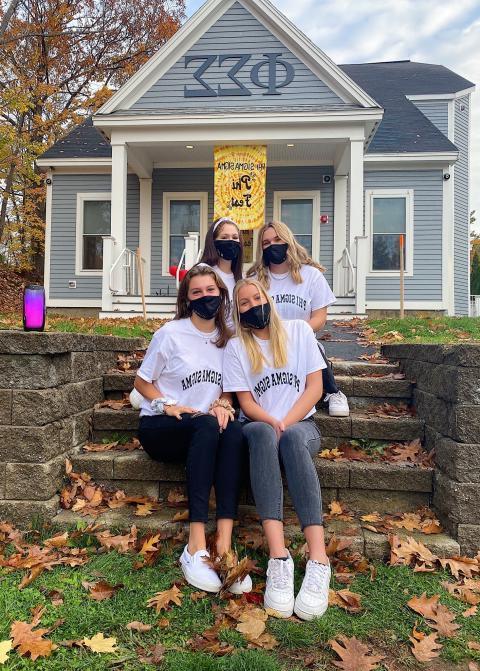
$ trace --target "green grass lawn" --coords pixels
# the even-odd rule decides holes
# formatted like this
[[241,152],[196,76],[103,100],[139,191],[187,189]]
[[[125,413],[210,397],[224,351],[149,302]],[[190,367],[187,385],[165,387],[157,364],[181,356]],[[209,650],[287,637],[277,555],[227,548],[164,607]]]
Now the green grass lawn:
[[374,342],[435,343],[480,342],[480,318],[458,317],[409,317],[402,319],[397,318],[379,319],[370,319],[365,322],[365,329],[374,329],[375,332],[367,337]]
[[[57,567],[43,574],[28,587],[19,592],[18,585],[24,572],[8,573],[0,568],[0,642],[9,638],[11,623],[16,620],[31,621],[31,609],[41,604],[47,606],[40,626],[49,627],[60,618],[64,622],[47,637],[55,642],[91,637],[99,632],[117,639],[118,651],[112,654],[96,654],[84,649],[59,646],[49,658],[32,661],[12,651],[4,668],[8,670],[39,669],[48,671],[118,669],[133,671],[157,668],[139,661],[137,649],[160,643],[167,649],[162,671],[302,671],[305,659],[313,660],[311,669],[334,669],[333,661],[337,659],[327,644],[328,640],[340,634],[355,636],[386,657],[386,665],[378,669],[419,668],[409,651],[408,638],[416,621],[418,629],[431,633],[420,617],[405,605],[412,596],[441,594],[441,601],[454,612],[462,628],[454,639],[441,639],[443,668],[467,669],[467,661],[480,660],[480,654],[467,649],[468,640],[480,642],[480,616],[463,619],[461,615],[469,606],[451,597],[441,586],[441,581],[450,579],[448,573],[414,573],[411,569],[377,564],[377,575],[372,582],[369,574],[356,577],[349,589],[362,595],[363,612],[354,615],[332,606],[321,619],[310,623],[269,619],[267,628],[281,644],[272,652],[249,648],[240,632],[224,630],[219,637],[235,647],[233,654],[220,658],[189,650],[186,644],[191,637],[204,631],[214,623],[213,603],[224,603],[217,597],[208,597],[195,602],[190,599],[191,588],[182,585],[183,603],[160,615],[145,604],[155,593],[167,589],[182,578],[177,562],[180,549],[165,545],[157,566],[134,570],[133,565],[139,556],[119,554],[115,551],[96,554],[96,540],[91,545],[93,556],[87,564],[78,568]],[[99,602],[92,600],[82,586],[82,581],[96,581],[100,579],[123,586],[111,599]],[[131,632],[125,626],[132,620],[154,625],[150,631],[142,634]],[[64,604],[53,606],[47,593],[54,589],[63,591]],[[161,628],[156,625],[160,617],[169,619],[169,627]],[[301,584],[301,573],[296,559],[296,589]],[[265,569],[266,557],[260,554],[256,557]],[[85,546],[85,537],[78,541]]]

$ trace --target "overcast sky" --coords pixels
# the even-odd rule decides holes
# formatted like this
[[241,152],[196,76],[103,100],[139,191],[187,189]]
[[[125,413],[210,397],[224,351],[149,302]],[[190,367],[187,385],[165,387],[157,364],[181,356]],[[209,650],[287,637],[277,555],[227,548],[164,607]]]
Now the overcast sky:
[[[477,90],[472,97],[473,110],[471,124],[472,137],[471,154],[471,208],[477,211],[476,230],[480,232],[480,5],[479,0],[456,0],[452,1],[424,0],[314,0],[274,0],[275,5],[302,30],[334,61],[339,64],[411,59],[410,60],[444,65],[463,77],[477,84]],[[203,4],[203,0],[186,0],[188,17]]]

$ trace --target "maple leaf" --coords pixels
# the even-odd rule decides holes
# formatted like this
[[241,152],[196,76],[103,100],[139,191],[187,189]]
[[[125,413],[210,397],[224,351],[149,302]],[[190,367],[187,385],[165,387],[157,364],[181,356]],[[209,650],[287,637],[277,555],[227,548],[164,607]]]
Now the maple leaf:
[[160,549],[155,545],[160,539],[160,534],[156,534],[158,535],[153,535],[145,539],[141,548],[139,551],[139,554],[144,555],[150,553],[156,552]]
[[13,639],[12,643],[12,647],[16,649],[21,656],[30,655],[33,662],[39,657],[48,657],[57,646],[51,641],[42,637],[50,630],[44,628],[34,629],[34,626],[38,623],[28,623],[20,621],[14,621],[11,626],[10,635]]
[[112,586],[107,582],[102,580],[95,583],[85,582],[87,581],[82,582],[82,586],[88,591],[91,598],[97,601],[101,601],[112,598],[112,597],[117,591],[123,587],[123,584],[119,584]]
[[443,568],[448,567],[455,578],[459,579],[461,573],[468,578],[472,578],[472,573],[480,573],[480,566],[478,560],[474,558],[464,557],[459,557],[455,556],[455,557],[443,559],[438,559]]
[[137,621],[132,621],[126,625],[126,628],[131,631],[137,631],[142,633],[145,632],[149,631],[152,629],[152,625],[145,624],[141,622]]
[[5,664],[8,660],[8,652],[12,650],[12,641],[13,640],[10,639],[3,641],[0,642],[0,664]]
[[95,635],[91,638],[84,637],[82,640],[82,643],[89,648],[94,652],[99,653],[110,653],[116,651],[116,646],[117,642],[116,638],[105,638],[104,634],[100,632]]
[[371,671],[376,668],[384,656],[370,654],[370,649],[364,644],[354,637],[350,638],[342,635],[329,641],[329,644],[338,655],[342,661],[340,662],[334,661],[334,665],[346,671]]
[[266,622],[268,618],[268,614],[262,609],[258,608],[251,608],[253,609],[242,612],[239,617],[239,621],[235,629],[246,636],[247,640],[252,641],[259,638],[265,630],[266,626]]
[[412,636],[408,639],[412,642],[412,653],[419,662],[428,662],[439,656],[441,648],[443,647],[437,640],[438,633],[432,633],[431,635],[425,636],[420,640],[418,640]]
[[170,589],[162,592],[158,593],[148,600],[147,605],[149,607],[154,607],[157,613],[164,609],[168,610],[170,606],[170,602],[180,606],[183,596],[182,592],[178,589],[175,583]]

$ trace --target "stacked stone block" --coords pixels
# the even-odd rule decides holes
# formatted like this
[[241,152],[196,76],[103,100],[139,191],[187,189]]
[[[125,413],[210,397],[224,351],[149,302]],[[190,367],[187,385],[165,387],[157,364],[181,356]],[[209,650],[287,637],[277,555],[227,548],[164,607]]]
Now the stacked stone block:
[[0,519],[8,519],[18,524],[26,524],[34,518],[51,518],[58,510],[58,493],[62,486],[66,456],[88,439],[94,405],[103,399],[103,374],[116,366],[117,352],[126,352],[145,347],[145,340],[80,334],[44,333],[26,333],[18,331],[0,331]]
[[480,547],[480,344],[459,344],[455,345],[385,345],[382,352],[391,359],[398,360],[407,377],[416,381],[414,400],[418,416],[425,421],[426,448],[435,450],[434,504],[445,527],[459,542],[463,552],[475,554]]

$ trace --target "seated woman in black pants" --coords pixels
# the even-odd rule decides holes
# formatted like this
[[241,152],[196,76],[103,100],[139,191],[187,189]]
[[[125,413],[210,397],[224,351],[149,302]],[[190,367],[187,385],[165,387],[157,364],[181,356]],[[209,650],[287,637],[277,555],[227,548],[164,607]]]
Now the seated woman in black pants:
[[[154,335],[135,380],[135,387],[144,398],[140,415],[139,438],[144,449],[154,460],[168,462],[186,460],[187,484],[189,507],[189,540],[180,559],[183,572],[187,581],[198,589],[217,593],[222,585],[219,576],[203,559],[210,555],[206,549],[205,525],[208,520],[209,497],[212,485],[216,488],[217,551],[220,556],[230,550],[233,524],[237,511],[244,450],[241,426],[234,418],[230,395],[222,392],[224,349],[230,335],[224,318],[229,304],[228,291],[213,269],[205,264],[198,264],[188,272],[179,289],[175,319],[161,327]],[[237,581],[229,590],[238,594],[251,590],[251,580],[248,575],[243,581]]]

